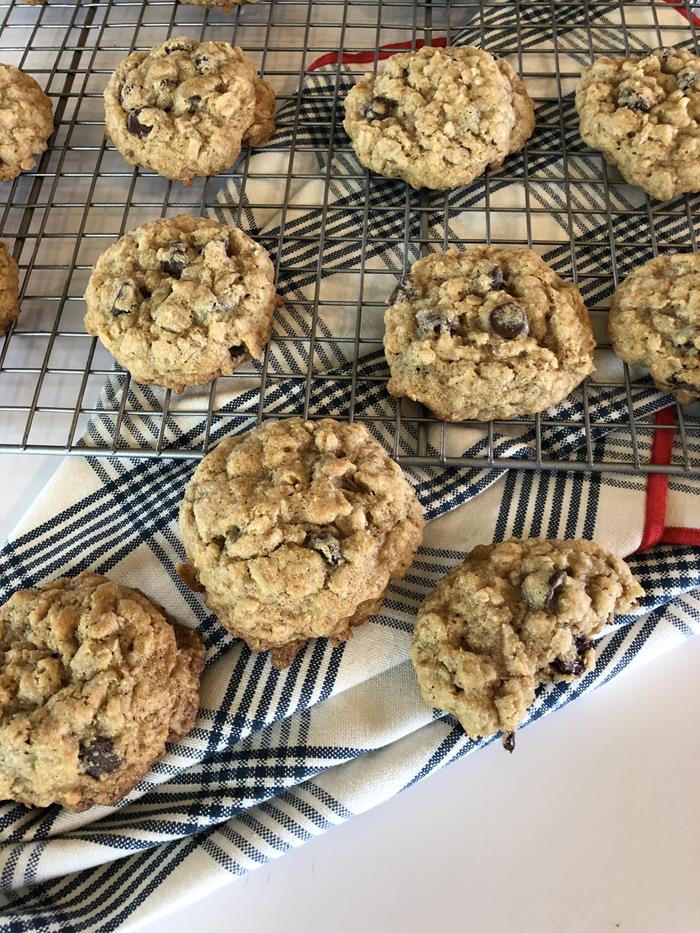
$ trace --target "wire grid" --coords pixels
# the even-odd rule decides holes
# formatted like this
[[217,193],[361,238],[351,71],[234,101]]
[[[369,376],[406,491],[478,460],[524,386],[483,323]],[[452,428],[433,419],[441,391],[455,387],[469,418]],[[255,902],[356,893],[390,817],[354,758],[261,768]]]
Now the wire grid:
[[[655,410],[636,401],[651,394],[649,379],[622,367],[608,382],[596,374],[594,388],[622,392],[625,410],[617,423],[631,435],[632,451],[600,443],[611,424],[590,410],[590,381],[579,390],[584,419],[544,415],[502,422],[466,423],[471,443],[465,456],[450,433],[464,428],[437,422],[425,408],[405,399],[386,401],[381,411],[358,405],[357,386],[374,383],[381,394],[387,375],[380,367],[361,372],[360,361],[380,357],[384,299],[416,256],[437,249],[485,242],[527,245],[545,256],[559,255],[562,275],[578,283],[590,307],[601,354],[611,355],[605,336],[606,306],[616,285],[635,264],[670,249],[695,249],[700,197],[682,197],[668,204],[652,203],[581,143],[571,96],[581,69],[571,55],[626,54],[641,47],[681,43],[697,51],[697,35],[687,3],[688,24],[668,25],[668,7],[662,2],[480,2],[465,0],[384,0],[380,2],[281,0],[237,8],[231,15],[173,2],[126,0],[49,2],[39,6],[0,2],[0,55],[35,76],[54,103],[56,132],[35,170],[3,185],[2,231],[20,265],[22,314],[0,345],[0,450],[86,454],[86,431],[91,455],[201,457],[220,435],[282,415],[316,416],[312,395],[323,379],[343,380],[349,390],[333,416],[382,425],[392,453],[403,464],[700,474],[700,421],[675,404],[660,430],[673,431],[677,441],[670,466],[650,462]],[[204,214],[218,208],[225,186],[238,193],[234,219],[272,252],[286,305],[303,323],[292,336],[276,328],[263,359],[203,389],[181,393],[140,391],[83,326],[83,293],[95,258],[128,229],[153,218],[183,211]],[[538,109],[538,128],[514,170],[514,159],[475,182],[477,197],[470,203],[456,202],[450,192],[417,192],[364,171],[356,161],[342,127],[342,99],[346,89],[342,55],[370,50],[358,72],[379,67],[379,49],[455,40],[467,28],[499,56],[513,55]],[[240,44],[277,92],[281,117],[269,151],[275,153],[274,171],[259,171],[261,151],[245,152],[230,172],[185,187],[128,165],[104,138],[102,91],[115,65],[129,53],[182,34]],[[317,98],[313,129],[327,147],[318,159],[319,142],[308,143],[309,117],[301,90],[314,62],[325,55],[329,89]],[[337,234],[333,190],[339,172],[358,189],[354,210],[355,229]],[[586,433],[573,460],[543,448],[543,437],[583,428]],[[393,243],[375,232],[383,211],[398,209],[406,224]],[[541,68],[536,22],[547,24],[556,69]],[[326,258],[336,251],[357,252],[357,262],[342,270],[342,289],[338,295],[338,269],[327,267]],[[498,446],[497,438],[529,429],[533,442],[526,448]],[[293,400],[284,411],[267,405],[266,391],[278,384]],[[395,268],[370,269],[369,255],[390,246]],[[327,367],[329,346],[341,347],[348,365],[329,376]],[[319,218],[318,234],[304,236],[295,220],[312,210]],[[307,282],[303,297],[285,294],[284,281],[290,274]],[[266,234],[253,220],[260,214],[278,216],[274,233]],[[258,385],[257,403],[241,402],[240,386]],[[203,431],[172,434],[170,427],[189,424],[204,421]],[[542,231],[541,220],[556,214],[563,232]],[[281,269],[280,256],[290,251],[300,259]],[[384,193],[390,191],[395,202],[385,208]],[[610,23],[610,14],[618,15],[623,28]],[[289,206],[293,189],[303,193]],[[457,216],[467,223],[455,230]]]

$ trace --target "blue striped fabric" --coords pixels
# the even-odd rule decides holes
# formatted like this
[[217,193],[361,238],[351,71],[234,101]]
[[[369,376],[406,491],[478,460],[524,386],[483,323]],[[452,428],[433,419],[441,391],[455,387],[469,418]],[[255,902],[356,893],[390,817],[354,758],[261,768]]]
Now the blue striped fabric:
[[[0,806],[0,919],[3,930],[111,930],[137,924],[238,876],[346,820],[483,745],[467,738],[453,719],[423,706],[408,655],[413,618],[424,594],[463,557],[470,543],[518,536],[592,537],[624,553],[634,549],[644,519],[645,481],[637,477],[448,469],[408,471],[430,519],[424,544],[406,578],[392,586],[381,612],[341,646],[315,641],[283,672],[230,637],[173,572],[183,554],[177,531],[177,508],[194,465],[186,461],[83,459],[64,464],[48,494],[0,554],[0,598],[53,577],[92,568],[143,588],[176,616],[197,626],[208,648],[200,714],[193,732],[176,744],[120,806],[71,815],[54,807],[35,811],[9,803]],[[540,691],[527,721],[533,721],[700,632],[700,550],[663,545],[629,560],[646,593],[638,615],[618,620],[597,643],[597,668],[577,683],[552,685]],[[537,135],[527,165],[520,154],[507,161],[507,180],[492,179],[490,191],[519,182],[534,168],[551,179],[538,194],[560,236],[545,258],[564,277],[571,275],[570,210],[561,198],[558,144],[559,104],[546,102],[539,107]],[[599,252],[587,246],[576,255],[580,286],[590,304],[605,300],[612,287],[599,272],[607,236],[626,241],[639,214],[596,222],[595,194],[582,195],[580,222],[589,242],[603,241]],[[384,209],[367,260],[400,276],[406,259],[378,241],[404,238],[405,198],[399,183],[377,181],[369,193]],[[311,385],[311,412],[341,416],[348,410],[350,361],[328,332],[322,376]],[[623,390],[590,386],[590,416],[610,428],[593,438],[597,455],[630,458],[631,439],[621,426],[626,399]],[[543,430],[543,448],[560,458],[579,459],[585,444],[583,398],[575,392],[555,413],[570,425]],[[391,417],[394,408],[383,387],[384,360],[372,352],[358,362],[356,417]],[[484,200],[483,180],[448,194],[451,229],[438,235],[460,235]],[[327,124],[328,90],[337,76],[334,67],[310,74],[301,94],[301,110]],[[297,311],[284,313],[280,325],[293,340],[270,364],[280,370],[308,352],[304,316]],[[340,234],[356,221],[350,211],[366,195],[364,185],[340,178],[331,220]],[[315,278],[283,269],[303,265],[303,254],[282,252],[280,289],[301,307]],[[524,48],[541,47],[551,28],[550,10],[541,5],[521,6]],[[290,380],[267,385],[263,402],[267,413],[298,411],[304,385]],[[110,378],[101,396],[102,412],[91,422],[85,448],[111,432],[119,382]],[[559,31],[586,60],[581,4],[559,5]],[[495,453],[516,458],[530,452],[535,438],[526,426],[519,433],[494,437]],[[485,7],[494,52],[512,41],[507,8]],[[205,424],[172,419],[166,426],[166,444],[201,443]],[[358,265],[360,246],[349,245],[323,256],[326,275]],[[154,438],[148,421],[126,418],[121,429],[126,443],[148,447]],[[648,416],[670,402],[650,385],[635,395],[635,412]],[[261,390],[252,383],[228,402],[228,412],[258,411]],[[321,222],[320,209],[294,218],[295,231],[314,238]],[[211,439],[246,430],[247,420],[215,418]],[[235,181],[221,194],[220,217],[228,220],[242,196]],[[655,226],[670,243],[682,230],[671,207]],[[253,233],[275,234],[275,220],[260,222],[242,201],[242,216]],[[682,480],[672,492],[697,509],[700,483]],[[465,431],[458,434],[456,452],[479,455],[484,443]],[[594,5],[584,15],[613,26],[618,5]],[[131,386],[139,407],[158,406],[157,390]],[[620,258],[631,266],[651,254],[638,247]],[[610,193],[620,208],[630,204],[631,188]],[[612,51],[623,51],[619,31],[604,32]],[[327,151],[327,140],[317,140],[310,120],[305,141]],[[460,41],[480,43],[480,29],[467,29]],[[371,429],[388,444],[391,435],[377,421]],[[272,145],[284,150],[291,142],[282,130]],[[400,440],[410,451],[413,439],[408,434]]]

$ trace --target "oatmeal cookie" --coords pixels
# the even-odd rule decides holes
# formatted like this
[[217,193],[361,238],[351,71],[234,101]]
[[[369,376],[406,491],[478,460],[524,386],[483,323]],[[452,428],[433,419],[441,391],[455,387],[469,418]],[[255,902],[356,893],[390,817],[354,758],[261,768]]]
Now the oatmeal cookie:
[[266,251],[237,228],[225,226],[209,219],[184,214],[150,222],[126,234],[97,259],[85,295],[87,310],[85,320],[87,331],[96,336],[137,381],[181,391],[183,387],[202,385],[220,375],[230,374],[246,359],[260,356],[270,334],[277,298],[274,286],[274,268]]
[[0,181],[9,181],[24,171],[30,171],[35,167],[36,157],[46,150],[48,140],[54,129],[51,101],[33,78],[11,65],[0,64]]
[[188,486],[180,510],[180,530],[189,562],[178,570],[191,588],[203,591],[205,602],[231,634],[244,639],[253,651],[271,651],[273,665],[285,667],[308,639],[328,636],[338,643],[350,637],[352,626],[358,625],[379,609],[390,581],[404,576],[422,539],[423,511],[400,468],[360,424],[342,424],[327,418],[313,423],[293,418],[266,422],[246,434],[225,439],[201,462]]
[[9,252],[5,244],[0,242],[0,334],[4,333],[8,326],[16,319],[20,312],[19,297],[18,267],[16,262]]
[[134,52],[117,67],[104,92],[106,129],[109,137],[128,162],[148,167],[167,178],[189,183],[193,177],[214,175],[233,165],[243,145],[260,146],[267,142],[275,130],[273,115],[275,96],[269,84],[260,79],[243,52],[225,42],[198,42],[185,36],[170,39],[148,52]]
[[513,734],[534,699],[536,689],[543,683],[573,680],[594,667],[595,655],[591,639],[616,615],[629,613],[643,592],[624,561],[589,540],[513,540],[474,548],[465,561],[442,579],[422,603],[415,626],[412,657],[425,703],[453,714],[473,739],[503,731],[507,749],[512,750]]
[[647,367],[657,387],[672,394],[684,405],[700,399],[700,253],[686,253],[661,256],[646,262],[627,276],[614,295],[608,321],[609,335],[616,353],[628,363]]
[[166,741],[180,738],[193,727],[199,704],[199,675],[203,665],[204,650],[195,631],[176,625],[139,591],[120,585],[92,572],[85,572],[73,579],[64,578],[16,593],[0,608],[0,799],[12,799],[31,806],[61,805],[77,812],[96,804],[113,805],[129,792],[164,752]]
[[534,252],[525,248],[482,246],[463,252],[455,250],[430,255],[414,263],[407,280],[395,288],[386,312],[384,346],[391,374],[387,389],[394,396],[407,396],[424,404],[439,417],[448,420],[509,418],[539,412],[566,397],[593,369],[594,340],[588,313],[577,287],[560,279]]
[[358,81],[346,97],[344,126],[362,165],[386,177],[399,177],[415,188],[446,189],[468,184],[489,168],[499,168],[506,156],[522,148],[534,129],[534,108],[523,83],[507,62],[495,60],[487,51],[468,46],[443,49],[425,46],[420,50],[392,55],[377,74],[367,74]]
[[580,135],[588,145],[601,151],[608,162],[617,166],[626,181],[639,186],[659,200],[669,200],[682,193],[700,191],[700,57],[683,50],[664,47],[646,55],[615,59],[601,58],[584,70],[576,92],[576,105],[580,118]]

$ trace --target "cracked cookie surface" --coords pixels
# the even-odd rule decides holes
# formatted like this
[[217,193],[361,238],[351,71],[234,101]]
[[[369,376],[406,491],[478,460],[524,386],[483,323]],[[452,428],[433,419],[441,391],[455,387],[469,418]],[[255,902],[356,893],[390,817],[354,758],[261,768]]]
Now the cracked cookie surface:
[[14,66],[0,64],[0,181],[11,180],[23,171],[31,171],[35,166],[36,158],[46,150],[48,140],[54,129],[51,101],[34,79]]
[[0,242],[0,334],[4,333],[10,323],[18,317],[20,311],[19,302],[19,292],[18,267],[16,262],[9,252],[5,244]]
[[700,398],[700,253],[685,253],[662,256],[648,261],[628,275],[614,294],[608,319],[608,331],[615,351],[626,363],[647,367],[657,387],[672,394],[684,405]]
[[341,642],[350,636],[352,628],[378,610],[390,580],[403,577],[422,538],[423,511],[400,468],[360,424],[343,424],[329,419],[313,422],[293,419],[265,422],[247,434],[225,439],[201,462],[188,486],[180,509],[180,528],[189,563],[178,569],[190,587],[202,591],[207,605],[234,636],[244,639],[253,651],[271,651],[274,665],[285,667],[308,639],[325,636]]
[[185,386],[199,386],[221,375],[231,374],[245,359],[260,356],[269,337],[277,298],[274,286],[274,268],[266,251],[239,229],[187,214],[150,222],[126,234],[98,258],[85,293],[87,309],[85,321],[88,332],[98,337],[113,356],[138,382],[159,385],[179,391]]
[[391,56],[378,74],[367,74],[359,80],[346,97],[344,126],[362,165],[389,178],[399,177],[415,188],[445,189],[467,184],[489,168],[499,168],[506,156],[522,148],[534,129],[534,109],[524,85],[507,62],[495,60],[487,51],[468,46],[443,49],[430,47]]
[[540,684],[575,679],[594,667],[595,655],[591,639],[616,615],[628,613],[644,593],[623,560],[591,541],[534,539],[509,541],[474,548],[465,561],[444,577],[424,600],[416,622],[411,656],[425,702],[454,715],[472,739],[501,732],[507,736],[506,747],[512,750],[514,732],[525,715]]
[[428,406],[438,417],[448,420],[507,418],[539,412],[564,398],[592,371],[594,342],[589,316],[577,287],[560,279],[534,252],[525,248],[483,246],[463,252],[455,250],[429,255],[414,264],[406,281],[396,286],[385,314],[384,348],[391,374],[387,389],[393,396],[407,396]]
[[700,58],[684,50],[664,48],[645,55],[618,59],[600,58],[584,70],[576,92],[576,105],[580,118],[580,135],[588,145],[601,151],[608,162],[617,166],[627,182],[638,185],[658,200],[669,200],[685,192],[700,191]]
[[193,177],[214,175],[233,165],[243,145],[260,146],[269,140],[275,129],[273,114],[275,96],[269,84],[259,77],[242,51],[224,42],[198,42],[185,36],[170,39],[148,52],[134,52],[117,67],[104,92],[106,129],[111,140],[129,163],[148,167],[167,178],[189,183]]
[[205,655],[197,633],[174,623],[139,591],[117,584],[100,575],[85,571],[74,579],[62,578],[32,589],[18,591],[0,609],[0,799],[12,799],[31,806],[61,805],[77,812],[95,804],[110,805],[120,801],[164,752],[166,741],[180,738],[193,727],[199,704],[199,676]]

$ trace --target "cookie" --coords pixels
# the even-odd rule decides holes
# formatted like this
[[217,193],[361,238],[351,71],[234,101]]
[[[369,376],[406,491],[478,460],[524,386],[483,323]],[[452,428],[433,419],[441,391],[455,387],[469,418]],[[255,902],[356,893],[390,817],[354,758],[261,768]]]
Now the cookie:
[[648,261],[632,272],[617,289],[613,298],[608,320],[608,332],[616,353],[629,364],[647,367],[657,387],[673,395],[684,405],[700,398],[700,253],[685,253],[661,256]]
[[415,188],[446,189],[468,184],[490,168],[499,168],[506,156],[521,149],[534,130],[534,108],[523,83],[506,61],[497,61],[485,50],[467,46],[443,49],[426,46],[419,50],[392,55],[377,74],[367,74],[359,80],[346,97],[344,126],[362,165],[386,177],[402,179]]
[[588,145],[602,152],[606,160],[617,167],[627,182],[640,186],[651,196],[660,200],[669,200],[682,193],[700,191],[700,58],[684,50],[662,48],[646,55],[615,59],[601,58],[584,70],[576,92],[576,105],[580,118],[580,135]]
[[54,129],[51,101],[34,79],[14,66],[0,64],[0,181],[9,181],[24,171],[31,171],[35,166],[36,158],[47,149],[47,142]]
[[237,228],[225,226],[211,220],[184,214],[147,223],[126,234],[98,258],[85,293],[87,332],[98,337],[113,356],[138,382],[157,385],[180,391],[185,387],[201,385],[221,375],[231,374],[244,360],[260,356],[269,338],[277,299],[274,286],[274,268],[266,251]]
[[224,42],[199,42],[186,37],[169,39],[149,52],[134,52],[117,67],[104,92],[106,131],[113,143],[129,163],[148,167],[167,178],[190,183],[193,177],[214,175],[232,166],[244,145],[259,146],[267,142],[275,130],[273,115],[275,96],[271,87],[259,77],[242,51]]
[[180,738],[194,726],[199,703],[199,675],[203,665],[203,648],[195,631],[174,624],[164,612],[138,591],[86,571],[73,579],[64,578],[15,593],[0,609],[0,798],[42,807],[57,804],[78,812],[96,804],[113,805],[132,789],[164,751],[166,741]]
[[328,636],[337,643],[351,636],[351,629],[379,610],[390,580],[404,576],[422,540],[423,511],[402,471],[360,424],[342,424],[330,419],[314,422],[292,419],[266,422],[246,434],[225,439],[198,466],[186,490],[180,511],[180,527],[188,562],[178,570],[190,587],[202,591],[207,605],[234,636],[242,638],[253,651],[272,651],[272,664],[285,667],[308,639]]
[[513,417],[539,412],[566,397],[593,369],[594,340],[588,313],[577,287],[560,279],[534,252],[525,248],[482,246],[463,252],[455,250],[432,254],[414,263],[407,280],[396,287],[385,315],[384,347],[391,374],[387,390],[396,397],[405,396],[424,404],[440,418],[451,421],[469,419],[484,420]]
[[453,714],[473,739],[503,732],[506,747],[512,750],[514,733],[534,699],[537,688],[544,683],[573,680],[594,667],[595,653],[591,639],[616,615],[629,613],[644,592],[622,560],[591,541],[533,539],[508,541],[474,548],[465,561],[442,579],[422,603],[416,622],[411,654],[425,703]]
[[4,333],[8,326],[16,319],[20,312],[19,297],[18,267],[16,262],[9,252],[5,244],[0,241],[0,334]]

